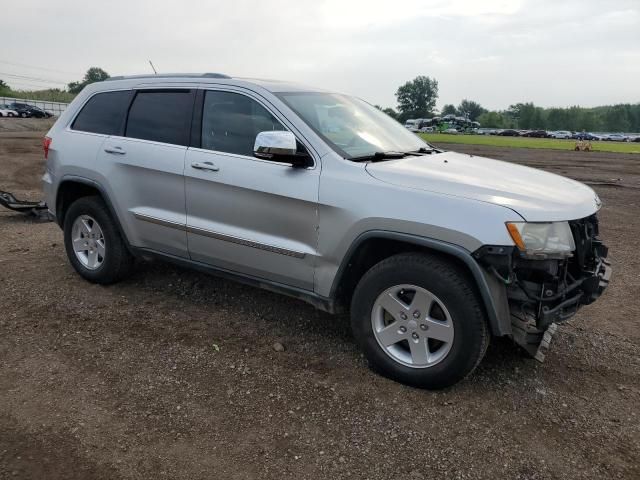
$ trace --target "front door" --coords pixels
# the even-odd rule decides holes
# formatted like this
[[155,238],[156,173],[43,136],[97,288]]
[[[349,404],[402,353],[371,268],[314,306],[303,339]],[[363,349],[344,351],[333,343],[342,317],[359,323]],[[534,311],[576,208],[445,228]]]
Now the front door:
[[312,291],[317,241],[317,208],[320,167],[294,168],[289,165],[256,158],[252,155],[257,132],[286,129],[281,122],[257,99],[241,93],[208,89],[203,96],[200,148],[189,147],[185,161],[185,176],[188,248],[192,260],[209,264],[222,269]]

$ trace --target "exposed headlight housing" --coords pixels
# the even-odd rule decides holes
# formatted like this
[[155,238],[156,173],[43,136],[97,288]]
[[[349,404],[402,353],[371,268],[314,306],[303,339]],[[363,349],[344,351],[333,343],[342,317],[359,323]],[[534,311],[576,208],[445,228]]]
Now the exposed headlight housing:
[[525,256],[537,258],[562,257],[570,256],[576,247],[570,226],[567,221],[562,222],[537,223],[521,222],[510,222],[506,224],[508,230],[511,237],[518,248]]

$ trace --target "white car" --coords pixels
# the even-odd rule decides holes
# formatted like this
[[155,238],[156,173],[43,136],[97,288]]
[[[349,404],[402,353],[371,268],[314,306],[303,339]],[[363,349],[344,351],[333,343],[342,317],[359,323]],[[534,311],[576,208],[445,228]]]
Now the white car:
[[615,134],[610,134],[604,137],[603,140],[610,141],[626,142],[629,141],[629,137],[625,135],[618,133],[613,133]]
[[419,123],[419,120],[414,119],[410,119],[405,122],[404,127],[408,129],[410,131],[416,133],[420,131],[418,127]]
[[554,132],[550,132],[550,136],[551,138],[560,139],[570,139],[572,136],[572,132],[568,131],[556,131]]
[[18,112],[14,110],[10,109],[5,105],[1,105],[3,106],[0,106],[0,117],[18,117]]
[[458,134],[460,133],[457,129],[453,128],[449,128],[445,130],[444,129],[443,133],[448,134]]

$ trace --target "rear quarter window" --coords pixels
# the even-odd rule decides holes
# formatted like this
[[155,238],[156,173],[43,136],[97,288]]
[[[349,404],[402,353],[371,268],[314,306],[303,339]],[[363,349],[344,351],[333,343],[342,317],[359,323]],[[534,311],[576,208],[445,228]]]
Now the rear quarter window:
[[127,109],[130,101],[131,91],[115,91],[99,93],[90,98],[84,106],[74,121],[71,127],[74,130],[110,135],[121,135]]

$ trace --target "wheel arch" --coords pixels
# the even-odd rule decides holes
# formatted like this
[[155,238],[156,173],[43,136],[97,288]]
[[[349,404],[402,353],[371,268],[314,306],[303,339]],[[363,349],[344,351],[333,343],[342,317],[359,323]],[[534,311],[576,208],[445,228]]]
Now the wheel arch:
[[438,254],[458,265],[470,276],[482,300],[492,334],[498,336],[511,335],[511,326],[505,287],[483,270],[473,257],[471,252],[457,245],[436,239],[397,232],[385,231],[368,231],[357,237],[348,250],[337,272],[332,284],[330,296],[339,310],[345,310],[359,280],[373,265],[395,254],[411,251],[420,251]]
[[64,219],[69,207],[72,203],[80,198],[90,196],[98,196],[103,200],[116,224],[129,251],[133,254],[133,251],[115,209],[109,196],[102,186],[93,180],[82,177],[72,176],[65,176],[61,181],[56,192],[56,202],[55,211],[56,221],[61,228],[64,226]]

